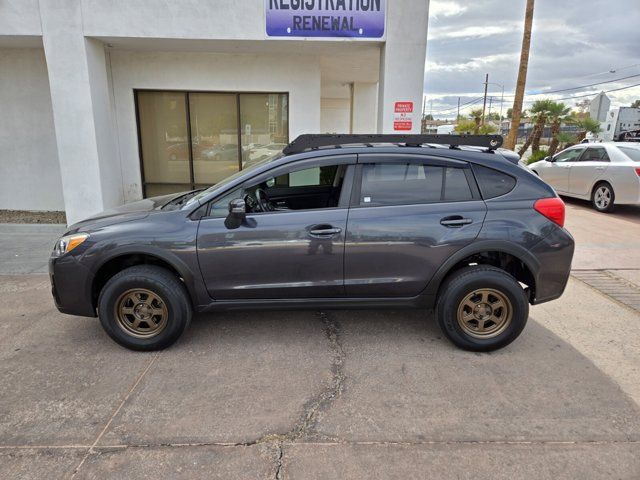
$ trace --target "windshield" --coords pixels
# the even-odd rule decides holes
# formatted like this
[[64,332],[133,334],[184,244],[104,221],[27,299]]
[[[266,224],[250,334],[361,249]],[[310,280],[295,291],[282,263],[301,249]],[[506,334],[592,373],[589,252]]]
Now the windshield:
[[197,202],[212,191],[216,189],[232,182],[239,177],[263,165],[273,161],[283,156],[281,150],[271,155],[254,162],[249,161],[244,164],[244,168],[206,189],[199,192],[195,196],[191,197],[185,205],[188,206],[193,205],[194,202]]
[[640,148],[632,147],[619,147],[620,150],[628,157],[632,160],[636,162],[640,162]]

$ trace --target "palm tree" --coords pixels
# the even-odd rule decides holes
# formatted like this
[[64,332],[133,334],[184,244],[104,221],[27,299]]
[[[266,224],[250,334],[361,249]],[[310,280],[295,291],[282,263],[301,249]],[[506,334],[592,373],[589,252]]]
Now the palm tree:
[[587,133],[597,134],[601,131],[601,127],[598,121],[587,116],[576,120],[575,124],[581,129],[576,138],[577,142],[581,142],[585,138]]
[[558,136],[560,133],[561,123],[568,121],[571,117],[571,109],[563,103],[559,103],[553,102],[548,113],[548,117],[551,122],[551,142],[548,151],[548,155],[551,156],[556,152],[559,142]]
[[528,65],[534,9],[534,0],[527,0],[525,16],[524,30],[516,88],[514,101],[511,118],[511,123],[508,136],[504,144],[505,148],[511,149],[515,148],[520,121],[526,82],[526,78]]
[[546,125],[548,116],[555,103],[552,100],[544,99],[542,100],[538,100],[534,102],[530,110],[531,118],[535,120],[534,126],[528,138],[518,153],[521,157],[531,145],[533,154],[539,150],[540,139],[543,133],[545,125]]
[[567,147],[568,144],[572,144],[575,140],[575,136],[570,133],[566,132],[560,132],[556,135],[555,139],[557,139],[559,143],[558,148],[560,150],[562,150]]
[[482,109],[474,109],[469,113],[469,117],[475,122],[474,134],[478,134],[480,129],[483,113]]

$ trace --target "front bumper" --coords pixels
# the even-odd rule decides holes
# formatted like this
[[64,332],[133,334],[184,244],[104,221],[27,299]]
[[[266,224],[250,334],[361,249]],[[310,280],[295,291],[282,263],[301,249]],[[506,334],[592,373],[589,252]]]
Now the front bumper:
[[96,317],[96,311],[93,304],[92,291],[92,287],[94,276],[92,272],[77,261],[75,257],[69,254],[59,257],[51,256],[49,260],[49,275],[52,288],[52,293],[56,307],[62,313],[81,316]]
[[575,245],[574,240],[570,233],[563,228],[555,227],[553,231],[531,249],[531,253],[539,260],[540,266],[536,280],[536,287],[535,296],[530,303],[535,304],[539,304],[559,298],[563,293],[568,282]]

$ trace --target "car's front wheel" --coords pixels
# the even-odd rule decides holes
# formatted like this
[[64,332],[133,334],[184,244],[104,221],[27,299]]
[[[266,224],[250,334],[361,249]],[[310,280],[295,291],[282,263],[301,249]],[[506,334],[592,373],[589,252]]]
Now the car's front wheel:
[[605,182],[602,182],[597,184],[594,188],[592,195],[592,204],[595,209],[599,211],[604,213],[608,213],[612,211],[614,206],[615,195],[613,189],[609,183]]
[[100,321],[104,329],[111,338],[121,345],[130,349],[147,351],[163,349],[171,345],[179,338],[190,322],[192,314],[191,304],[185,286],[173,273],[161,267],[150,265],[141,265],[128,268],[114,275],[106,284],[100,294],[98,302],[98,312]]
[[529,306],[525,292],[516,279],[506,272],[495,267],[479,265],[463,268],[453,273],[443,284],[437,301],[436,314],[440,326],[446,336],[457,346],[466,350],[477,351],[489,351],[504,347],[514,341],[525,327],[528,318]]

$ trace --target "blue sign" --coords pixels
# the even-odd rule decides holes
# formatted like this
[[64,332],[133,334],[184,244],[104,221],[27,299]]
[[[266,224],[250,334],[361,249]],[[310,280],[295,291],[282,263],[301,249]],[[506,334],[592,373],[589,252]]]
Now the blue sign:
[[288,37],[343,37],[366,38],[380,38],[384,35],[385,21],[385,0],[265,0],[266,26],[267,36]]

